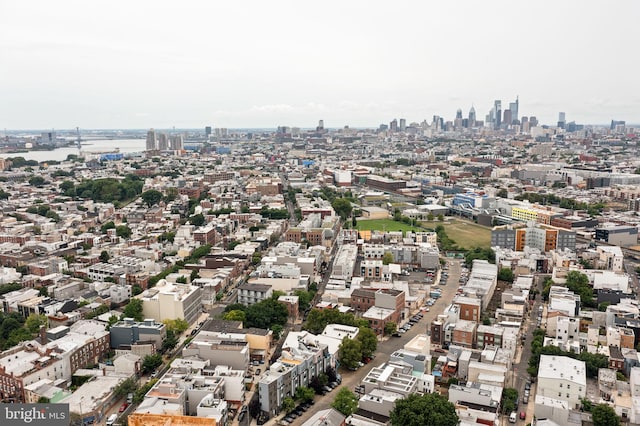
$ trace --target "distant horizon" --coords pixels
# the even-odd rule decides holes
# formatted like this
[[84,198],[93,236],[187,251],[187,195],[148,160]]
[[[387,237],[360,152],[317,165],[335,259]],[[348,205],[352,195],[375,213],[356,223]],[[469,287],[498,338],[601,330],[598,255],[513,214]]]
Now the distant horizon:
[[[145,127],[139,128],[135,127],[129,128],[122,127],[104,128],[80,128],[81,135],[87,132],[98,132],[102,131],[107,132],[127,131],[136,132],[146,132],[151,129],[158,131],[189,131],[200,130],[204,131],[208,125],[200,127]],[[221,127],[211,126],[213,130],[223,128],[229,131],[237,131],[241,130],[252,131],[276,131],[278,127],[282,126],[290,128],[298,128],[302,131],[313,131],[317,127],[305,127],[293,125],[282,124],[282,125],[271,127]],[[45,132],[50,131],[76,133],[76,127],[68,128],[54,128],[48,128],[2,129],[2,133],[35,132]],[[390,123],[380,123],[375,126],[352,126],[346,125],[349,129],[366,130],[377,130],[381,124],[387,125]],[[577,123],[575,124],[592,127],[610,127],[611,123]],[[325,126],[323,130],[343,130],[345,126],[339,127],[329,127]],[[625,123],[626,127],[640,127],[640,123]],[[539,123],[539,126],[557,127],[557,125]]]
[[477,120],[484,121],[499,99],[503,113],[519,98],[518,118],[535,116],[539,122],[555,127],[560,112],[566,113],[566,122],[607,124],[611,119],[640,123],[640,85],[634,71],[639,67],[634,42],[640,38],[640,2],[614,0],[605,6],[597,0],[525,3],[505,0],[399,3],[327,0],[318,4],[291,0],[228,2],[195,0],[179,4],[165,0],[149,2],[114,0],[97,6],[92,2],[31,0],[27,2],[3,1],[0,40],[3,64],[0,68],[0,129],[50,129],[56,125],[94,129],[197,128],[203,124],[225,129],[273,128],[279,125],[313,128],[320,117],[328,128],[375,128],[396,118],[419,122],[437,115],[452,122],[459,108],[467,118],[470,107],[475,107]]

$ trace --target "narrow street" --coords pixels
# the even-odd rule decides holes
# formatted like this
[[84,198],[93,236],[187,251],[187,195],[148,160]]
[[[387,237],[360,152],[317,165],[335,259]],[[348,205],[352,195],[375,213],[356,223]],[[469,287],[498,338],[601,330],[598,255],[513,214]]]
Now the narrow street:
[[[399,337],[389,337],[379,343],[375,358],[371,363],[365,365],[356,371],[351,371],[344,369],[339,370],[343,380],[341,386],[324,396],[316,396],[313,407],[295,420],[292,425],[300,425],[310,418],[316,412],[330,407],[340,387],[346,387],[352,391],[362,382],[371,369],[389,361],[390,355],[397,350],[402,348],[409,341],[419,334],[428,333],[432,322],[438,314],[443,312],[444,308],[449,305],[455,296],[459,287],[458,281],[460,277],[461,267],[461,260],[449,260],[450,264],[448,285],[431,285],[442,290],[442,295],[431,308],[429,312],[423,312],[424,317],[407,332]],[[268,421],[265,425],[275,425],[280,418],[284,417],[284,413],[279,416]],[[257,424],[254,418],[251,422],[252,426]]]

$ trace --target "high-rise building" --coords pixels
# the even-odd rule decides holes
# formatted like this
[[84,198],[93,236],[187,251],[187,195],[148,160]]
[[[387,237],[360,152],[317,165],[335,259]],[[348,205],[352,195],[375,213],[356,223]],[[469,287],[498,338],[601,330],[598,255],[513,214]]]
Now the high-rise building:
[[535,116],[531,116],[529,119],[530,128],[536,127],[538,125],[538,121],[536,117]]
[[475,127],[476,121],[476,112],[474,107],[472,106],[469,112],[468,121],[468,127],[473,128],[471,127]]
[[324,120],[320,119],[318,123],[317,129],[315,130],[319,131],[323,131],[324,129]]
[[456,113],[456,117],[454,118],[458,119],[462,119],[462,109],[458,109]]
[[183,148],[183,136],[181,135],[172,135],[170,139],[170,149],[173,150],[182,150]]
[[406,130],[406,119],[402,118],[399,121],[399,129],[402,133],[403,132]]
[[205,135],[208,140],[209,138],[212,133],[212,127],[210,126],[206,126],[205,129]]
[[152,151],[157,149],[156,138],[156,134],[154,129],[153,128],[148,131],[146,141],[146,150],[148,151]]
[[158,135],[158,150],[163,151],[164,151],[168,150],[169,146],[168,135],[165,133],[161,133],[159,134]]
[[506,128],[512,124],[512,113],[510,109],[506,109],[504,112],[503,119],[503,123]]
[[557,127],[564,129],[565,127],[566,121],[565,116],[565,112],[559,112]]
[[510,103],[509,106],[511,113],[512,122],[508,123],[509,124],[513,124],[513,122],[517,122],[519,120],[518,116],[519,102],[519,98],[517,97],[515,102]]
[[398,130],[398,123],[396,119],[393,119],[390,123],[389,128],[391,132],[397,132]]
[[502,112],[501,105],[501,100],[495,100],[494,103],[494,129],[499,129],[501,125]]

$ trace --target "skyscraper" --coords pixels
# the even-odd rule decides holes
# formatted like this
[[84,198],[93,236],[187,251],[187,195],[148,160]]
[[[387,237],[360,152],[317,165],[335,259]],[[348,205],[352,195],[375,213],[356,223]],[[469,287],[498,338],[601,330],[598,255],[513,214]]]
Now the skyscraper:
[[511,112],[511,117],[512,121],[506,124],[513,124],[513,122],[517,122],[519,120],[518,115],[519,102],[519,98],[517,97],[515,102],[511,102],[509,105],[509,108]]
[[495,100],[494,103],[494,117],[493,115],[494,123],[494,129],[499,129],[501,125],[502,112],[501,107],[501,100]]
[[152,151],[157,149],[156,140],[156,134],[154,129],[153,128],[148,131],[146,141],[146,150],[148,151]]
[[168,150],[169,146],[169,144],[168,137],[166,133],[162,133],[158,134],[158,150],[163,151],[164,151]]
[[506,109],[504,112],[503,119],[503,123],[506,128],[512,124],[512,113],[510,109]]
[[558,118],[557,127],[560,128],[564,129],[565,127],[566,121],[565,116],[565,112],[559,112]]
[[472,106],[470,110],[469,109],[468,121],[468,125],[470,128],[475,127],[476,121],[476,112],[474,107]]
[[403,132],[406,130],[406,119],[402,118],[399,121],[399,129],[402,133]]
[[398,124],[397,119],[393,119],[390,123],[389,128],[391,132],[397,132],[398,130]]

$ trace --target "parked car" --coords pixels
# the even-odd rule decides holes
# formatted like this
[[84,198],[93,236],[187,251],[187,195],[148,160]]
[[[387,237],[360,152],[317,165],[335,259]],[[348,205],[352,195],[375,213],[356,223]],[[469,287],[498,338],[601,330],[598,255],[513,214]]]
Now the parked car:
[[125,411],[127,409],[128,405],[126,402],[124,403],[120,406],[119,411],[121,413]]
[[261,373],[261,369],[259,368],[257,368],[255,372],[255,375],[260,375]]
[[524,404],[528,404],[529,398],[529,396],[525,395],[523,398],[523,402]]
[[521,411],[519,416],[521,420],[525,420],[526,418],[526,413],[523,411]]
[[516,423],[517,421],[517,413],[514,411],[510,413],[509,420],[510,423]]

